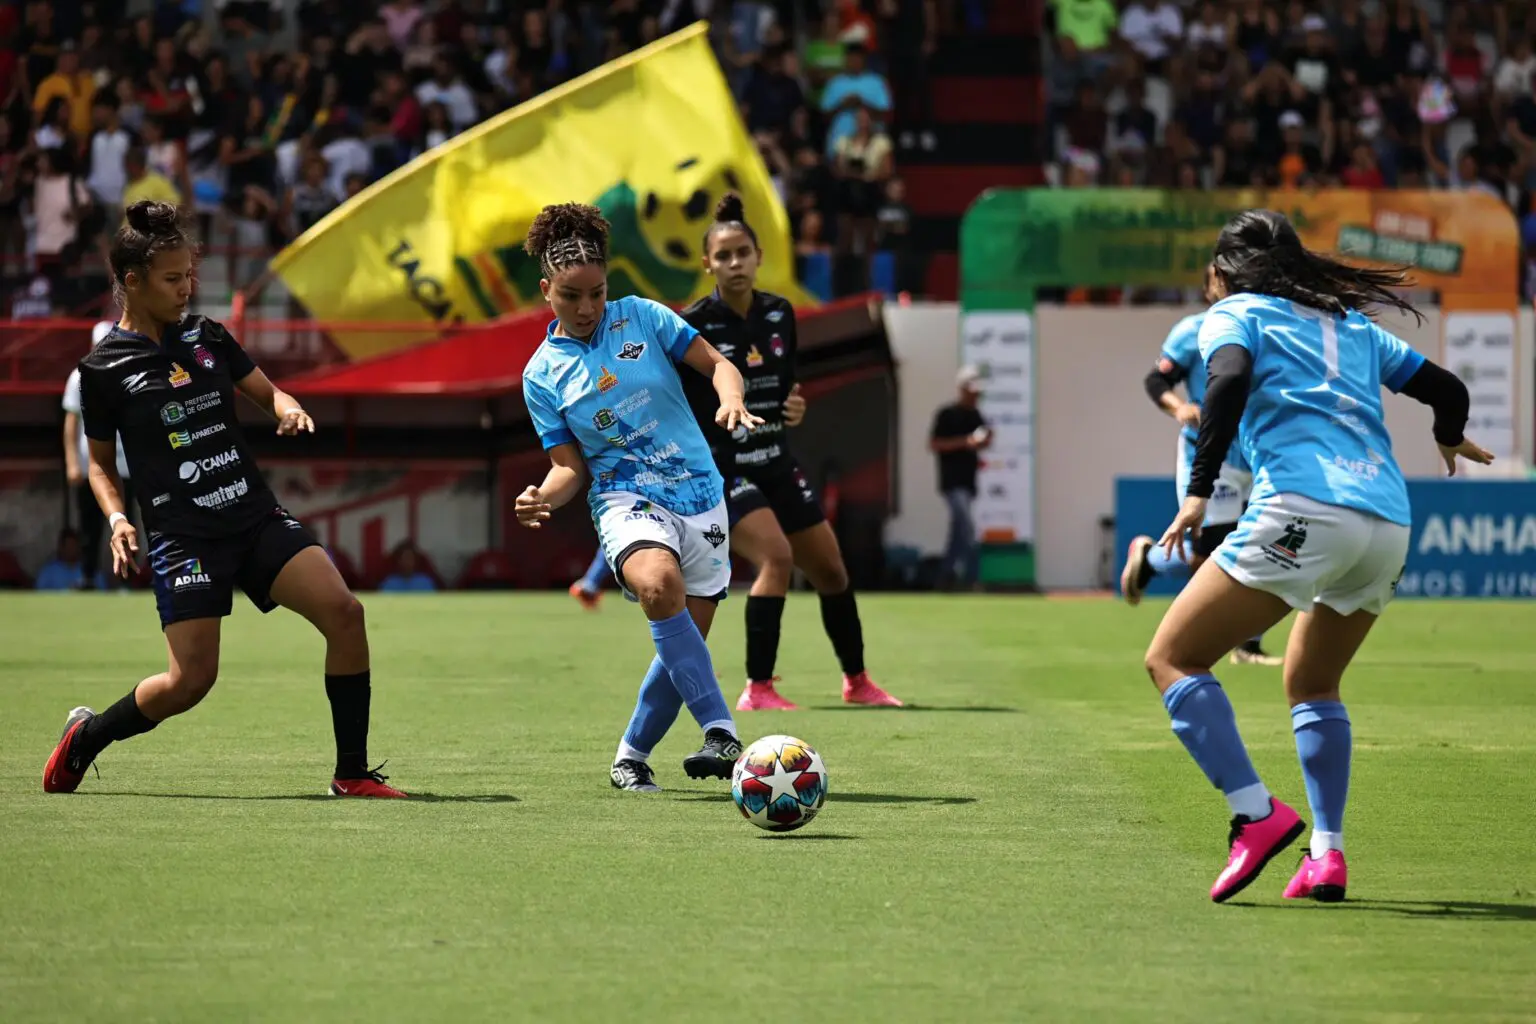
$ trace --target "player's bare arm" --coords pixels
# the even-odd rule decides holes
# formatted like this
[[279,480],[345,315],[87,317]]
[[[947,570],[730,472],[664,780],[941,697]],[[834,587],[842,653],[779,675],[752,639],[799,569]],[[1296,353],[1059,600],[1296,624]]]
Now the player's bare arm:
[[720,401],[720,406],[715,416],[715,423],[728,430],[733,430],[739,425],[752,429],[762,424],[764,420],[747,411],[744,400],[745,386],[741,372],[702,336],[696,336],[683,356],[683,362],[691,368],[710,378]]
[[314,433],[315,427],[313,420],[304,410],[296,398],[276,387],[259,367],[237,382],[235,386],[252,402],[278,422],[276,433],[283,436],[291,436],[301,433]]
[[556,445],[548,451],[552,465],[541,485],[528,487],[515,499],[514,508],[518,522],[523,526],[536,529],[551,517],[553,511],[565,505],[581,492],[587,477],[585,463],[577,443]]

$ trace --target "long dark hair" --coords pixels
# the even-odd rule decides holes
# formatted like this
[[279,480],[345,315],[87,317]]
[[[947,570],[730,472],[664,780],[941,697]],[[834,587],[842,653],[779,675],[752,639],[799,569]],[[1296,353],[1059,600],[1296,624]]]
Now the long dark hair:
[[1212,264],[1231,293],[1255,293],[1289,299],[1311,307],[1343,315],[1353,309],[1370,316],[1372,306],[1392,307],[1423,322],[1424,316],[1395,290],[1408,284],[1406,268],[1377,269],[1355,266],[1305,248],[1291,223],[1283,214],[1270,210],[1248,210],[1233,217],[1223,229],[1216,243]]

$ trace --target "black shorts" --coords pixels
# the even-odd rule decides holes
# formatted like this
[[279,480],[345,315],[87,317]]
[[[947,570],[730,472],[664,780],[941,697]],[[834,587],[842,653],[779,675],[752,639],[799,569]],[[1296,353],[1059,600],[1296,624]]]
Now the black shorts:
[[818,496],[805,473],[793,459],[786,458],[760,470],[754,470],[752,476],[739,475],[729,480],[730,486],[726,498],[729,524],[732,528],[749,513],[765,508],[772,510],[784,534],[794,534],[822,523],[826,518]]
[[1200,557],[1208,558],[1218,549],[1227,536],[1235,530],[1238,524],[1234,522],[1204,527],[1193,543],[1194,552]]
[[268,613],[276,607],[269,590],[282,569],[299,552],[319,543],[303,524],[279,507],[242,534],[214,540],[152,533],[149,538],[149,557],[154,591],[162,628],[177,622],[203,618],[222,618],[232,613],[232,591],[237,585],[261,612]]

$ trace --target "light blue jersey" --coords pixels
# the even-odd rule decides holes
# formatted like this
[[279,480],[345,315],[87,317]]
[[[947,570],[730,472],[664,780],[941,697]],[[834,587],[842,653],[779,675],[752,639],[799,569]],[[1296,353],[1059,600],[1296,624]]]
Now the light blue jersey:
[[[1177,368],[1183,371],[1188,399],[1193,404],[1202,405],[1208,376],[1207,369],[1199,349],[1199,331],[1206,317],[1204,312],[1183,318],[1172,328],[1162,346],[1159,370],[1165,373]],[[1198,438],[1198,428],[1183,426],[1181,430],[1182,457],[1178,461],[1178,492],[1181,502],[1187,488],[1188,472],[1194,461],[1195,445]],[[1238,441],[1235,439],[1224,460],[1228,465],[1245,472],[1249,469]]]
[[568,442],[579,444],[592,480],[589,496],[616,491],[633,493],[683,517],[706,513],[724,500],[723,483],[702,433],[684,396],[677,367],[698,332],[665,306],[646,298],[627,297],[606,303],[605,313],[589,342],[554,335],[555,321],[523,373],[525,403],[545,451]]
[[1381,387],[1398,392],[1425,361],[1406,344],[1356,311],[1341,317],[1280,298],[1246,293],[1227,297],[1211,307],[1199,332],[1199,353],[1207,362],[1216,350],[1230,343],[1247,348],[1253,359],[1252,384],[1238,440],[1254,472],[1253,505],[1279,493],[1296,493],[1323,503],[1359,510],[1404,526],[1412,524],[1407,492],[1384,422]]

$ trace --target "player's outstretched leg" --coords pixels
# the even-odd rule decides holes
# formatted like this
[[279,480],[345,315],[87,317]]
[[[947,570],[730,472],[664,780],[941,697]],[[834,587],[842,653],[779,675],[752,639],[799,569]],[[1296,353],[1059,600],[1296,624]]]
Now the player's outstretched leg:
[[1122,596],[1128,605],[1138,605],[1152,579],[1160,577],[1182,580],[1189,579],[1197,565],[1198,557],[1192,549],[1187,549],[1182,558],[1176,553],[1171,555],[1154,543],[1151,537],[1143,535],[1133,538],[1128,548],[1126,565],[1121,578]]
[[754,566],[756,573],[745,607],[747,682],[736,703],[737,711],[772,710],[798,710],[797,706],[779,694],[776,687],[781,678],[775,674],[784,608],[794,566],[792,549],[770,508],[759,508],[749,512],[732,526],[730,536],[732,550]]
[[836,537],[829,522],[823,522],[787,535],[795,560],[819,594],[823,626],[837,656],[843,673],[842,697],[846,703],[873,706],[902,707],[903,702],[880,687],[870,678],[865,665],[862,626],[856,599]]
[[1229,699],[1209,668],[1243,638],[1274,625],[1289,611],[1287,605],[1275,596],[1240,585],[1213,563],[1206,563],[1169,608],[1146,654],[1146,669],[1162,695],[1175,734],[1212,784],[1225,795],[1232,812],[1228,861],[1210,890],[1211,899],[1221,903],[1250,885],[1269,862],[1300,835],[1305,827],[1293,809],[1271,796],[1255,770],[1241,738]]
[[1316,604],[1313,611],[1299,616],[1288,643],[1285,680],[1297,750],[1314,823],[1309,850],[1283,894],[1287,898],[1308,898],[1325,902],[1343,901],[1347,887],[1347,867],[1344,856],[1343,822],[1349,787],[1352,750],[1352,727],[1340,695],[1341,676],[1373,625],[1377,616],[1361,610],[1345,617],[1325,605]]
[[720,691],[705,638],[716,609],[712,601],[687,596],[679,561],[669,549],[648,546],[632,552],[621,566],[626,588],[635,595],[648,617],[658,659],[684,703],[705,733],[702,749],[684,759],[683,768],[690,778],[728,778],[742,750],[729,709]]
[[268,591],[271,602],[297,612],[313,624],[326,640],[325,689],[331,706],[336,752],[335,772],[328,791],[334,796],[385,798],[403,798],[407,794],[387,784],[386,777],[366,765],[371,701],[371,668],[363,606],[346,585],[323,548],[312,545],[297,552],[282,565]]
[[94,760],[109,745],[152,730],[164,719],[189,710],[203,699],[215,683],[218,672],[221,618],[213,617],[173,622],[164,628],[168,652],[168,671],[144,679],[131,691],[99,715],[86,706],[71,710],[63,734],[44,768],[43,789],[50,793],[74,793]]
[[568,592],[587,610],[597,610],[601,599],[603,587],[612,575],[604,550],[599,546],[594,558],[581,578],[571,584]]

